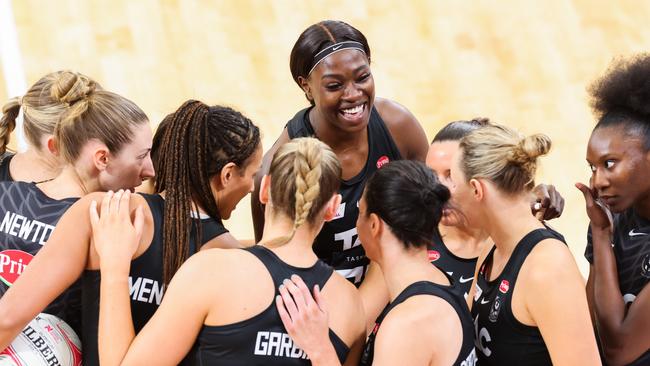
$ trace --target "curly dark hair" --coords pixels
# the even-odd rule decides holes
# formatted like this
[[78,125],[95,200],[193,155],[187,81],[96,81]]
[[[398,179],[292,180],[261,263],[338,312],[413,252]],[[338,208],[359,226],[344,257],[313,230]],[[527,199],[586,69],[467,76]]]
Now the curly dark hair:
[[627,132],[636,136],[644,136],[644,146],[646,150],[650,150],[650,54],[644,53],[628,58],[620,58],[613,61],[604,75],[591,84],[588,90],[591,97],[591,106],[599,120],[595,129],[606,127],[619,126],[625,128]]

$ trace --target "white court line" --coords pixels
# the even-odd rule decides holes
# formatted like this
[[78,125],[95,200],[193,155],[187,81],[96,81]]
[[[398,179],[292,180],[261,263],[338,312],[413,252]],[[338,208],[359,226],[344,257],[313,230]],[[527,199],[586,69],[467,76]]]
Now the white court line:
[[[0,59],[2,64],[3,74],[5,80],[7,93],[9,97],[24,95],[27,89],[26,80],[20,50],[18,43],[18,37],[12,9],[11,0],[0,0]],[[16,124],[15,135],[17,138],[17,145],[18,151],[23,151],[28,147],[24,135],[22,125],[22,112],[18,118]]]

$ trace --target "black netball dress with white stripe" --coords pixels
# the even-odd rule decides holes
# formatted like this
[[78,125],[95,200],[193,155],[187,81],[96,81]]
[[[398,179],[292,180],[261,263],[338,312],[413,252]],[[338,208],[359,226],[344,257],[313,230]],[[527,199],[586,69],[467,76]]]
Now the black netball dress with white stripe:
[[[368,366],[372,365],[374,357],[374,346],[377,333],[379,330],[382,322],[391,310],[411,297],[419,295],[429,295],[438,297],[449,303],[454,309],[460,318],[463,336],[463,338],[460,351],[453,365],[460,366],[473,366],[476,362],[476,354],[474,346],[474,328],[468,307],[458,287],[452,286],[445,286],[427,281],[420,281],[412,284],[405,288],[382,312],[377,319],[372,332],[368,337],[360,363],[360,366]],[[454,280],[450,278],[450,284]]]
[[[318,257],[333,267],[339,274],[353,282],[358,286],[362,281],[369,263],[357,234],[356,223],[358,215],[358,205],[366,182],[375,171],[390,161],[402,159],[400,153],[391,136],[389,131],[377,110],[373,106],[367,128],[368,134],[368,157],[365,167],[354,177],[348,180],[342,180],[339,192],[343,198],[337,214],[333,220],[326,222],[315,240],[313,248]],[[305,137],[317,137],[309,119],[309,113],[310,107],[299,112],[287,123],[286,127],[290,138]]]
[[443,240],[436,236],[432,242],[428,247],[428,253],[429,261],[442,271],[446,272],[454,281],[454,282],[460,289],[466,298],[469,292],[474,276],[478,257],[472,258],[462,258],[457,256],[450,251],[443,242]]
[[[147,202],[152,214],[154,229],[154,234],[150,245],[141,255],[132,260],[129,275],[129,285],[132,320],[136,334],[140,331],[153,315],[159,306],[164,292],[163,269],[163,235],[164,213],[164,199],[159,195],[141,194]],[[86,270],[82,276],[83,322],[83,334],[82,338],[84,365],[88,366],[99,365],[97,344],[99,314],[100,270]],[[218,221],[211,219],[201,219],[202,229],[202,244],[228,231]],[[190,239],[190,255],[197,251],[195,240]]]
[[[223,326],[210,326],[204,325],[198,336],[198,347],[195,351],[196,364],[217,366],[224,365],[312,365],[305,353],[294,344],[283,325],[274,301],[265,310],[249,319]],[[299,275],[310,289],[317,283],[321,289],[325,287],[333,272],[332,268],[320,260],[308,268],[301,268],[288,265],[267,248],[258,245],[245,249],[258,258],[264,265],[270,273],[275,289],[275,296],[279,295],[278,288],[284,279],[289,278],[293,274]],[[346,359],[349,349],[331,329],[328,335],[342,364]]]
[[[49,238],[59,220],[65,212],[79,198],[68,198],[60,200],[53,199],[45,195],[34,183],[18,182],[0,182],[0,228],[0,298],[17,279],[31,260],[43,246]],[[79,334],[81,327],[80,315],[81,311],[81,301],[79,284],[75,283],[49,305],[43,312],[54,315],[62,319],[67,323]]]
[[[614,221],[613,246],[618,272],[619,287],[626,305],[630,306],[635,300],[640,291],[647,285],[650,279],[650,221],[639,216],[631,208],[621,213],[613,215]],[[588,242],[585,253],[585,258],[593,265],[593,243],[590,229],[588,235]],[[650,350],[634,361],[629,365],[650,365]]]
[[14,155],[13,153],[5,152],[0,158],[0,181],[12,181],[14,180],[11,176],[9,168],[10,164],[11,161]]
[[489,270],[493,259],[495,247],[489,253],[479,270],[472,312],[475,324],[477,353],[480,365],[552,365],[550,355],[538,327],[529,326],[521,323],[515,317],[512,311],[511,303],[519,272],[525,260],[535,246],[544,239],[558,239],[558,234],[546,229],[538,229],[529,233],[517,244],[501,274],[493,280],[488,280]]

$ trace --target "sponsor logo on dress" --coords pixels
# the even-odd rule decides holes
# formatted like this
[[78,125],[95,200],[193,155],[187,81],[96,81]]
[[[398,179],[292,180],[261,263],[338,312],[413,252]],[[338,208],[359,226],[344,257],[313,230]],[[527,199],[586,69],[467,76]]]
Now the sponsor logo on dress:
[[428,259],[430,262],[434,262],[438,260],[440,258],[440,254],[438,251],[434,250],[428,250]]
[[499,291],[504,294],[508,292],[509,288],[509,281],[505,280],[502,280],[499,286]]
[[636,232],[635,229],[631,229],[628,234],[629,234],[630,237],[639,236],[646,236],[650,234],[648,233],[640,232]]
[[5,250],[0,253],[0,280],[8,286],[11,286],[18,278],[26,268],[33,258],[32,254],[19,250]]
[[461,283],[466,283],[471,281],[475,278],[473,277],[464,278],[461,274],[461,278],[460,276],[459,281]]
[[491,322],[496,322],[501,308],[501,300],[499,296],[497,296],[494,301],[490,310],[488,318]]
[[379,169],[390,161],[388,157],[385,155],[383,155],[377,160],[376,165],[378,169]]
[[643,259],[641,267],[641,272],[642,276],[646,278],[650,278],[650,254],[646,254]]
[[479,301],[479,298],[480,300],[482,294],[482,290],[478,284],[479,283],[476,283],[475,288],[474,301]]

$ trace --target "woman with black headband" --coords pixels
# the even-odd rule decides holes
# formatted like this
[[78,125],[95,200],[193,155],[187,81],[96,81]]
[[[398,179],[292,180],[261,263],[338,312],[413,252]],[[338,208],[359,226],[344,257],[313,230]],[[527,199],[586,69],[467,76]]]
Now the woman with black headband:
[[[310,136],[318,138],[332,148],[342,165],[342,180],[340,190],[342,202],[337,215],[324,226],[314,243],[314,249],[319,258],[331,265],[342,275],[358,285],[363,278],[368,261],[358,238],[355,225],[358,214],[358,204],[366,181],[374,171],[390,161],[402,159],[425,160],[428,146],[424,131],[416,119],[407,109],[393,101],[375,97],[374,82],[370,67],[370,49],[364,35],[352,26],[340,21],[324,21],[310,26],[300,35],[291,52],[290,66],[293,79],[304,92],[311,106],[300,111],[289,121],[281,135],[264,159],[263,172],[268,172],[271,158],[278,148],[294,138]],[[260,239],[264,224],[263,207],[254,193],[252,203],[256,240]],[[255,187],[259,192],[259,179]]]

